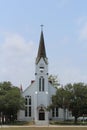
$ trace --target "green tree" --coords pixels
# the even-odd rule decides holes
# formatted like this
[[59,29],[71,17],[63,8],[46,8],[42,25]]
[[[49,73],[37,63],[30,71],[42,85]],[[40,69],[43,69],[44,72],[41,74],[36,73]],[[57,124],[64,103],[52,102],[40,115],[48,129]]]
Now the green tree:
[[66,118],[65,113],[66,115],[66,109],[69,108],[69,101],[71,96],[70,92],[61,87],[62,88],[58,88],[55,95],[52,96],[52,105],[51,103],[50,108],[56,107],[61,108],[63,108],[64,114],[64,121]]
[[12,117],[14,120],[17,114],[17,111],[24,108],[24,100],[22,96],[19,88],[14,86],[9,82],[2,82],[4,83],[0,83],[0,112],[4,113],[2,114],[4,115],[8,118],[9,118],[10,121]]
[[53,86],[57,88],[60,84],[59,85],[58,76],[56,75],[49,75],[48,80],[49,81],[51,82]]
[[69,104],[69,110],[72,111],[72,114],[75,118],[75,123],[77,123],[78,116],[79,117],[84,115],[82,114],[87,114],[87,85],[86,85],[83,83],[74,83],[73,85],[69,84],[64,87],[71,92],[71,97],[69,102],[70,106]]
[[64,120],[65,118],[65,110],[67,109],[71,111],[72,112],[72,116],[76,117],[75,118],[75,123],[77,123],[78,116],[79,117],[84,115],[82,114],[87,114],[87,85],[86,85],[83,83],[75,83],[73,84],[68,84],[63,88],[58,88],[55,95],[52,96],[52,103],[49,107],[49,108],[56,107],[63,108],[64,110]]

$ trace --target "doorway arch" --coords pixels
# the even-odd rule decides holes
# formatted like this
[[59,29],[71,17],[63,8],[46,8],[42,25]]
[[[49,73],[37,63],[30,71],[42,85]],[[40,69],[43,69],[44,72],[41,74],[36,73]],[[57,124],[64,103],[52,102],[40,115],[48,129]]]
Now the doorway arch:
[[43,108],[40,108],[39,111],[39,120],[45,120],[45,112]]

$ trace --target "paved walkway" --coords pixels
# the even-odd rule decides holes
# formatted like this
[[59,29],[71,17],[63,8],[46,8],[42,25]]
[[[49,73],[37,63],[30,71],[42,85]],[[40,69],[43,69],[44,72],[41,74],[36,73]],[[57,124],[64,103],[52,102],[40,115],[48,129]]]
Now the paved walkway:
[[67,127],[65,128],[72,127],[83,127],[87,128],[87,125],[82,126],[84,125],[53,125],[43,126],[31,125],[26,126],[28,125],[24,125],[18,126],[20,125],[16,126],[18,125],[1,125],[0,128],[4,128],[8,127],[6,128],[11,127]]

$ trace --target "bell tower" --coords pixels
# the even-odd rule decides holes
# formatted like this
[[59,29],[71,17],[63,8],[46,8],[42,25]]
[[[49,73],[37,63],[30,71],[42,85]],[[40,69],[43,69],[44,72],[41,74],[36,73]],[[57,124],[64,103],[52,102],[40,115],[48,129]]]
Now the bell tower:
[[36,66],[35,71],[35,76],[36,86],[35,90],[36,89],[35,93],[36,95],[35,99],[36,105],[35,111],[36,115],[35,114],[36,119],[34,120],[36,120],[36,124],[40,124],[42,122],[46,124],[48,124],[48,113],[46,109],[48,105],[48,93],[49,95],[48,88],[48,59],[46,55],[46,52],[44,40],[43,30],[43,26],[41,24],[41,32],[39,45],[38,52],[37,54],[35,68]]
[[36,73],[35,73],[37,84],[37,91],[40,92],[44,92],[48,91],[48,87],[47,89],[48,85],[47,86],[48,82],[48,59],[46,55],[46,52],[44,40],[43,29],[41,25],[41,33],[39,45],[38,52],[36,60]]

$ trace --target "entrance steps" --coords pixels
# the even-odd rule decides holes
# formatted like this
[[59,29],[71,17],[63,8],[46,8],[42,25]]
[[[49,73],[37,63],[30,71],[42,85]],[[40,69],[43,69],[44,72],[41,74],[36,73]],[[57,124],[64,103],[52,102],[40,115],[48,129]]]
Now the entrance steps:
[[47,121],[36,121],[35,124],[39,126],[48,126],[49,124],[49,122]]

